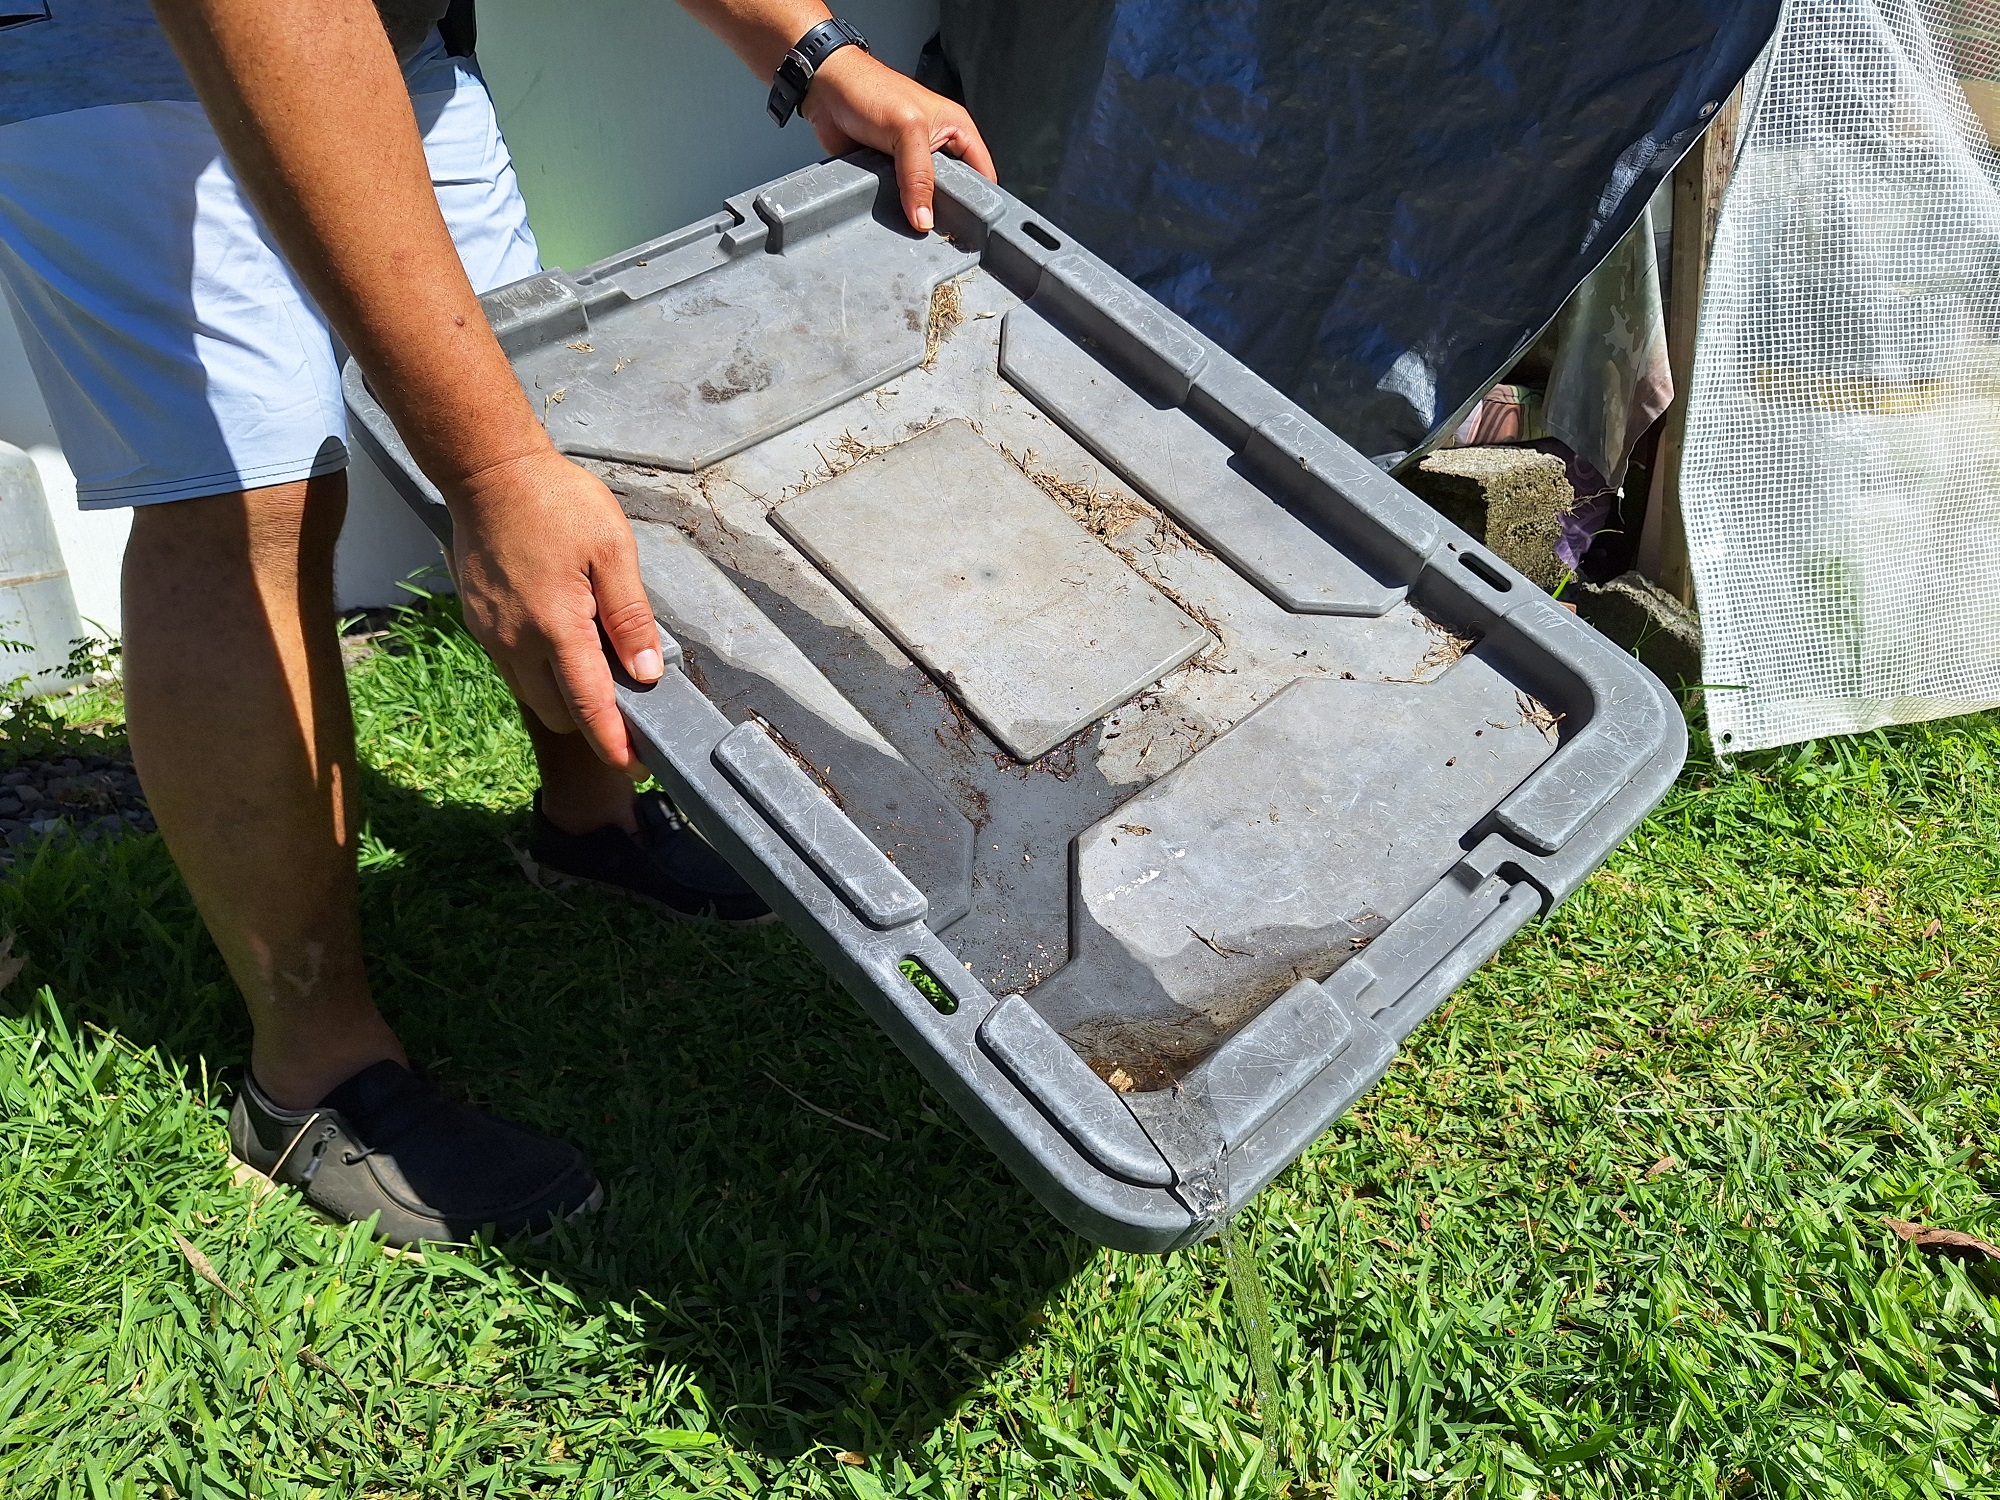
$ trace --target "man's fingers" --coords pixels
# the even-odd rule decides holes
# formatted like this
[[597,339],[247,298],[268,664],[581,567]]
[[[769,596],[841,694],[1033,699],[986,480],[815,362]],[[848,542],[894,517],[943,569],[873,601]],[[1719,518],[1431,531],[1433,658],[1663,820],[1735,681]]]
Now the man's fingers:
[[976,126],[961,110],[938,148],[957,158],[989,180],[997,182],[997,171],[991,155]]
[[647,684],[658,680],[665,670],[657,626],[638,573],[635,550],[628,545],[609,564],[593,569],[592,582],[597,620],[620,663],[634,680]]
[[572,722],[604,762],[641,781],[648,774],[635,755],[616,698],[611,673],[593,632],[587,647],[572,642],[558,652],[551,664]]
[[558,733],[571,733],[578,728],[552,669],[545,661],[523,672],[517,673],[500,666],[501,675],[517,700],[535,715],[549,729]]
[[933,199],[935,182],[931,154],[931,132],[922,124],[913,124],[898,135],[894,155],[902,205],[907,219],[919,233],[929,233],[934,226]]

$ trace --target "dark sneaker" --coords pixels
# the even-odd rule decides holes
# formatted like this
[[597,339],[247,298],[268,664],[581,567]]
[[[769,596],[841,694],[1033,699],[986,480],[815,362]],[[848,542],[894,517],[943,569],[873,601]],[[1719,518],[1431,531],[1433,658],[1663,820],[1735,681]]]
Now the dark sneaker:
[[662,791],[640,793],[635,808],[640,828],[635,836],[614,825],[581,834],[564,833],[543,815],[537,793],[529,838],[530,875],[547,874],[562,882],[579,882],[608,889],[682,918],[711,917],[729,925],[749,925],[771,919],[771,908],[697,832],[685,823]]
[[582,1152],[573,1146],[452,1102],[419,1073],[387,1060],[372,1065],[335,1089],[316,1109],[279,1109],[246,1075],[229,1118],[231,1147],[238,1158],[277,1182],[300,1188],[309,1203],[339,1220],[353,1222],[377,1214],[377,1233],[396,1246],[422,1241],[464,1242],[488,1227],[500,1238],[538,1234],[600,1208],[604,1193]]

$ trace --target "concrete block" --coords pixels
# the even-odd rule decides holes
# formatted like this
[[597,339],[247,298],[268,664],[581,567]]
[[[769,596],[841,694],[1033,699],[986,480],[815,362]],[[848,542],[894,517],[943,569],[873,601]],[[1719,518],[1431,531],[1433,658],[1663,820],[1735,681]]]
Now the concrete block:
[[1561,459],[1529,448],[1503,447],[1471,447],[1440,450],[1426,457],[1402,479],[1408,488],[1539,586],[1553,590],[1565,572],[1555,554],[1562,518],[1574,506],[1576,497]]
[[1573,583],[1564,590],[1563,600],[1575,604],[1579,616],[1615,642],[1630,650],[1669,687],[1680,691],[1702,682],[1702,632],[1697,613],[1638,573],[1629,572],[1600,585]]

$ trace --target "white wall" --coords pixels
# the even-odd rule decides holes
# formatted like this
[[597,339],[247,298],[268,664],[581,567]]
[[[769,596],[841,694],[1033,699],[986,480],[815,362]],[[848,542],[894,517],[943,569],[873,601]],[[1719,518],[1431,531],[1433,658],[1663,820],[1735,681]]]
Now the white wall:
[[[514,157],[546,264],[575,268],[718,211],[725,197],[818,159],[822,155],[808,124],[798,119],[780,132],[763,111],[769,87],[677,6],[661,0],[578,0],[561,8],[540,0],[479,0],[480,58]],[[906,72],[913,71],[922,44],[937,28],[938,0],[844,0],[838,10],[864,33],[877,57]]]
[[8,310],[0,303],[0,438],[25,450],[35,459],[66,560],[80,616],[106,633],[115,635],[119,628],[118,572],[130,515],[123,511],[84,514],[76,509],[74,480],[62,455]]
[[[763,112],[767,88],[684,12],[662,0],[580,0],[558,7],[541,0],[482,0],[479,11],[481,61],[514,156],[546,265],[576,267],[714,212],[726,196],[819,158],[817,142],[802,120],[779,132]],[[125,512],[78,513],[73,482],[28,368],[11,318],[0,312],[0,438],[30,451],[41,470],[82,616],[113,632],[119,628],[118,573],[130,516]],[[351,474],[350,512],[336,559],[342,608],[400,602],[399,580],[436,563],[435,543],[358,451]],[[849,0],[840,10],[867,35],[878,57],[908,72],[937,23],[937,0]]]

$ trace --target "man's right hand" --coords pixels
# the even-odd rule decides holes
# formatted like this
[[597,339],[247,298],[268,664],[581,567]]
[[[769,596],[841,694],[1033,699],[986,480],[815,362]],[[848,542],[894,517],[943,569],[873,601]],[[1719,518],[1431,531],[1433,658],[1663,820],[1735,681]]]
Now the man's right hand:
[[580,730],[603,760],[640,780],[648,774],[631,747],[599,636],[600,627],[626,672],[638,682],[655,682],[664,671],[659,636],[639,574],[631,529],[617,501],[599,480],[549,447],[539,453],[499,463],[456,483],[446,495],[454,526],[454,564],[465,620],[519,700],[554,731]]

